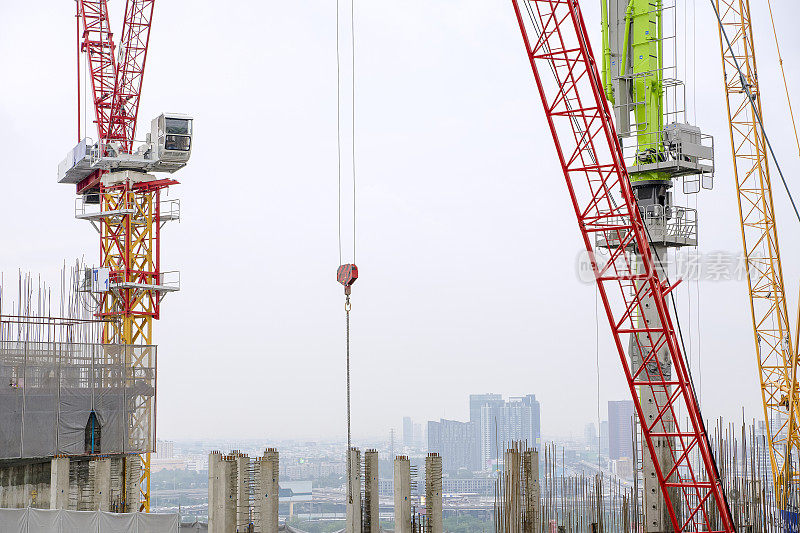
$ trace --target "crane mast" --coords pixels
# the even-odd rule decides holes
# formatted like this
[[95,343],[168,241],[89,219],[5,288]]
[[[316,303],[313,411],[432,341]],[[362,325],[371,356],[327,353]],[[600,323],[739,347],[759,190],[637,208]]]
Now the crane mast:
[[[577,220],[635,408],[648,455],[659,459],[652,462],[652,475],[666,504],[664,508],[673,531],[735,531],[710,446],[689,372],[667,305],[667,296],[675,287],[662,278],[651,243],[652,237],[643,213],[625,163],[622,146],[615,130],[605,92],[608,87],[600,78],[578,0],[512,0],[516,15]],[[654,173],[654,180],[661,181],[660,173],[675,167],[674,146],[667,146],[663,160],[654,158],[642,164],[671,163],[637,170]]]
[[[683,193],[697,193],[702,188],[710,188],[713,180],[713,139],[686,122],[684,85],[678,78],[676,43],[671,49],[665,43],[675,43],[675,0],[601,0],[603,44],[603,87],[605,96],[613,105],[618,137],[649,244],[655,258],[654,264],[660,279],[668,279],[669,251],[697,246],[697,210],[677,205],[673,197],[673,180],[683,179]],[[642,464],[644,488],[645,532],[669,531],[669,503],[678,501],[676,488],[668,489],[671,495],[667,500],[662,496],[654,470],[657,461],[663,469],[670,469],[674,463],[669,451],[671,436],[656,439],[656,456],[642,449]],[[647,418],[657,413],[655,405],[664,401],[651,395],[670,396],[673,387],[654,392],[640,385],[639,392]],[[664,346],[658,352],[658,363],[666,377],[671,377],[673,370],[668,350]],[[657,323],[660,319],[648,301],[638,319],[645,324]],[[635,338],[630,339],[629,356],[635,365],[639,356]],[[637,271],[645,268],[638,251],[633,249],[632,254],[637,260]],[[677,507],[671,510],[679,516],[682,511]],[[665,424],[672,425],[676,422],[670,418]]]
[[80,51],[85,54],[91,89],[98,137],[96,141],[82,138],[59,166],[59,182],[77,185],[76,218],[91,222],[100,235],[100,266],[89,273],[95,279],[105,279],[105,285],[84,283],[85,290],[96,303],[96,315],[105,321],[101,343],[124,347],[126,402],[128,415],[124,482],[121,496],[124,510],[150,510],[150,454],[155,448],[155,390],[143,390],[139,385],[144,372],[156,367],[156,348],[153,342],[153,321],[159,319],[161,302],[165,294],[179,290],[179,274],[161,271],[161,229],[166,222],[179,219],[179,201],[164,198],[168,188],[179,182],[153,173],[173,173],[187,164],[191,151],[192,117],[176,114],[163,114],[154,119],[144,142],[135,139],[137,120],[155,0],[126,0],[124,19],[118,51],[110,29],[107,0],[77,0]]
[[714,0],[720,24],[719,30],[725,91],[742,241],[745,258],[751,314],[771,466],[778,509],[785,510],[790,492],[797,489],[798,473],[792,458],[800,443],[800,405],[798,401],[797,371],[798,363],[796,342],[792,342],[769,169],[767,146],[758,121],[763,115],[749,0]]

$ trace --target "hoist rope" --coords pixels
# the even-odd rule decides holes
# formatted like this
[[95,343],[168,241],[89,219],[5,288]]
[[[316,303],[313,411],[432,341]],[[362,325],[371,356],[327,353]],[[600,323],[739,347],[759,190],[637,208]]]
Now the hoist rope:
[[798,149],[798,155],[800,155],[800,137],[798,137],[798,132],[792,107],[788,85],[784,69],[783,62],[773,16],[770,0],[767,0],[768,9],[769,11],[778,58],[788,105],[790,116],[792,122],[795,138]]
[[356,264],[356,184],[355,129],[355,48],[354,25],[354,4],[355,0],[351,0],[350,20],[351,36],[351,135],[352,161],[353,200],[353,258],[352,262]]
[[800,221],[800,213],[788,185],[774,151],[766,131],[754,97],[731,44],[714,0],[709,0],[711,4],[718,21],[720,31],[726,43],[735,67],[740,78],[740,83],[749,101],[755,117],[758,123],[761,132],[788,196],[795,213],[797,220]]
[[347,430],[347,464],[348,486],[348,503],[353,503],[353,490],[351,478],[351,405],[350,380],[351,376],[350,371],[350,296],[347,294],[345,303],[346,321],[346,398],[346,408],[347,412],[346,416]]
[[[336,1],[336,43],[337,81],[337,133],[338,201],[338,240],[339,264],[343,265],[342,226],[342,143],[341,96],[342,90],[341,67],[341,39],[340,0]],[[345,284],[346,344],[346,420],[347,440],[346,463],[348,495],[348,503],[352,504],[354,500],[353,493],[351,455],[352,442],[351,431],[351,384],[350,351],[350,287]],[[355,264],[356,237],[356,204],[355,137],[354,127],[355,123],[355,51],[354,28],[354,1],[350,0],[351,73],[351,142],[353,194],[353,224],[352,263]]]
[[337,0],[336,5],[336,55],[337,77],[337,161],[338,185],[337,189],[338,199],[338,218],[337,216],[338,238],[339,264],[342,265],[342,248],[341,225],[341,168],[342,164],[341,149],[341,99],[340,95],[341,91],[341,71],[340,48],[340,36],[339,27],[340,23],[339,16],[339,1]]
[[[337,9],[336,18],[337,28],[336,35],[337,87],[337,134],[338,200],[338,233],[339,265],[343,264],[342,227],[342,144],[341,95],[342,91],[341,68],[341,57],[340,18],[340,2],[337,0]],[[351,160],[353,195],[353,222],[352,263],[356,263],[356,209],[355,205],[356,199],[355,118],[355,49],[354,26],[354,0],[350,1],[351,73]]]

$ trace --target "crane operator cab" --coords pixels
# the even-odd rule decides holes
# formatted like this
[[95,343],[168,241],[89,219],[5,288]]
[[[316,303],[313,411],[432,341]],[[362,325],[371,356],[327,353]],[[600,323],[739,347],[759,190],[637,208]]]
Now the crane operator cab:
[[155,159],[166,165],[176,163],[179,169],[189,160],[191,152],[192,131],[193,119],[189,116],[180,114],[164,113],[152,120],[151,126],[150,141],[155,152]]

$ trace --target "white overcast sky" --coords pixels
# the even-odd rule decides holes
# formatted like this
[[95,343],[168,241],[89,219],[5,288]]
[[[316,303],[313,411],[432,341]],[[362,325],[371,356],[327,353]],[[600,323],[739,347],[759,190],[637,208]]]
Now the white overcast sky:
[[[601,417],[605,418],[605,401],[629,398],[604,315],[599,316],[599,347],[596,343],[595,288],[576,279],[576,259],[582,245],[509,0],[356,0],[356,141],[359,280],[353,291],[353,425],[355,437],[387,436],[406,414],[417,420],[468,418],[468,393],[536,394],[541,402],[544,434],[576,434],[597,417],[596,349],[599,353]],[[163,0],[157,3],[140,114],[140,137],[161,111],[185,112],[196,117],[192,163],[175,177],[183,183],[169,192],[182,201],[182,221],[164,228],[163,269],[182,271],[182,292],[166,297],[155,337],[159,347],[158,431],[161,438],[202,437],[324,438],[344,436],[344,325],[342,288],[337,284],[336,9],[332,0],[255,1]],[[18,268],[56,279],[62,262],[79,257],[98,263],[98,236],[87,223],[73,220],[73,187],[56,183],[56,165],[76,142],[74,2],[0,2],[0,171],[3,187],[0,197],[0,271],[14,284]],[[701,381],[705,418],[761,416],[746,286],[741,282],[704,282],[683,284],[679,290],[684,330],[691,324],[692,365]],[[741,252],[722,86],[718,39],[709,3],[699,0],[684,9],[697,12],[697,45],[687,56],[686,82],[696,87],[697,124],[717,139],[716,189],[699,194],[701,252]],[[756,10],[754,16],[767,125],[787,175],[799,196],[798,165],[766,11]],[[775,195],[791,314],[797,312],[799,227],[775,175]],[[792,94],[800,108],[799,9],[789,0],[773,2]],[[597,28],[594,49],[599,50],[598,4],[584,1],[588,28]],[[113,28],[119,33],[124,1],[109,0]]]

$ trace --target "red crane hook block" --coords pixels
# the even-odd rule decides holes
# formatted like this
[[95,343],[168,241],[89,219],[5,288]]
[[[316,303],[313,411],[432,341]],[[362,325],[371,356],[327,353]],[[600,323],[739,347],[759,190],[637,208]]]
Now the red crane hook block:
[[344,264],[337,268],[337,281],[345,286],[345,294],[350,294],[352,284],[354,284],[358,277],[358,267],[354,264]]

